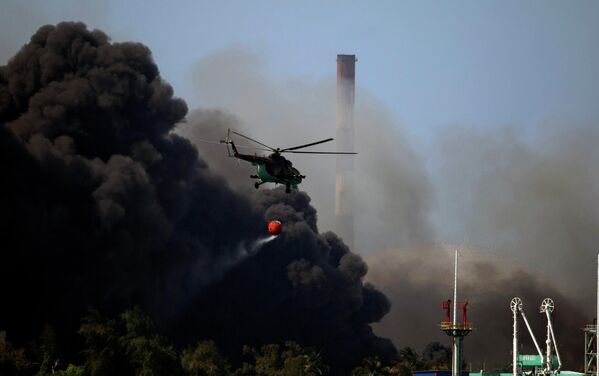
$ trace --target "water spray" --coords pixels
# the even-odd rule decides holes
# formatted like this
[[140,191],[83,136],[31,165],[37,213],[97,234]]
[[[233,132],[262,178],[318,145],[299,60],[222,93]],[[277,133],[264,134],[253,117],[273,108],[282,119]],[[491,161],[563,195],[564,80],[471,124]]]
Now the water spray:
[[258,239],[253,242],[252,243],[249,248],[250,252],[248,253],[252,254],[256,253],[261,247],[273,240],[278,236],[275,235],[269,235],[271,236],[263,237]]

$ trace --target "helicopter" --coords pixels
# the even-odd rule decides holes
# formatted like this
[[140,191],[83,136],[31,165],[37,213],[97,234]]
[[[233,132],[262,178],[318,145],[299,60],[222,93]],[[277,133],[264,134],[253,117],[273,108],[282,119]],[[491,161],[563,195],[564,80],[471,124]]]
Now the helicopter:
[[[247,161],[256,167],[257,175],[250,175],[250,178],[259,180],[254,183],[254,187],[257,189],[263,184],[268,182],[285,185],[286,189],[286,193],[290,193],[291,188],[297,189],[299,184],[307,177],[301,174],[293,165],[291,161],[282,156],[283,153],[314,154],[345,154],[347,155],[358,154],[354,152],[337,152],[297,151],[300,149],[332,141],[333,138],[324,139],[319,141],[283,149],[271,147],[263,143],[228,128],[227,137],[225,140],[220,140],[220,144],[226,144],[229,156]],[[231,137],[231,133],[244,138],[257,144],[265,148],[257,148],[255,149],[271,152],[268,156],[263,156],[239,153],[235,144]]]

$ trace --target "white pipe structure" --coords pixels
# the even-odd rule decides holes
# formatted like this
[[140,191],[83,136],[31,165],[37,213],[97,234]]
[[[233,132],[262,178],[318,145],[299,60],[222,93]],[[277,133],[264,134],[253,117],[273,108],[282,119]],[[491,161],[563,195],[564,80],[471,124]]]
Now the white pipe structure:
[[455,252],[454,263],[454,285],[453,306],[453,324],[455,328],[455,326],[457,322],[457,287],[458,265],[458,251],[456,248]]
[[512,372],[514,376],[518,375],[518,366],[517,368],[518,360],[518,313],[520,313],[528,331],[538,353],[541,358],[541,362],[544,362],[545,358],[537,340],[532,332],[532,330],[524,312],[522,301],[522,299],[516,297],[511,300],[510,307],[512,309],[514,322],[514,334],[512,344]]
[[542,303],[540,308],[540,312],[546,314],[547,320],[547,341],[546,339],[547,347],[547,353],[545,361],[545,368],[547,373],[552,372],[553,365],[551,359],[552,347],[555,352],[558,362],[558,366],[557,371],[560,370],[562,365],[560,356],[558,350],[550,315],[553,311],[555,306],[553,300],[549,298],[545,298]]
[[541,359],[542,364],[545,358],[533,333],[529,323],[523,310],[523,306],[522,301],[519,297],[514,297],[511,301],[510,306],[513,313],[513,347],[512,351],[513,359],[512,370],[513,376],[517,376],[519,374],[517,365],[518,349],[518,336],[519,334],[517,321],[518,313],[521,315],[524,322],[532,339],[536,349]]
[[[461,364],[461,354],[462,349],[461,346],[461,342],[462,338],[459,336],[453,336],[452,367],[452,376],[460,376]],[[458,252],[456,248],[454,259],[454,283],[453,306],[453,328],[456,329],[457,319],[457,289],[458,267]]]
[[[547,325],[546,344],[545,368],[545,372],[548,373],[551,371],[552,367],[551,356],[551,352],[552,348],[551,343],[552,343],[550,329],[549,325]],[[540,311],[543,312],[543,310]]]
[[520,311],[520,312],[523,319],[526,325],[530,335],[533,341],[539,355],[540,355],[542,362],[544,361],[544,356],[542,352],[538,343],[535,338],[531,328],[523,310]]
[[517,365],[518,343],[518,329],[517,320],[518,310],[521,310],[522,302],[520,298],[516,297],[512,299],[510,306],[513,313],[513,347],[512,351],[513,357],[513,370],[512,372],[513,376],[517,376],[518,372]]
[[597,294],[596,319],[595,332],[596,352],[596,367],[595,374],[598,375],[599,373],[599,255],[598,253],[597,260],[598,261],[597,268]]
[[550,313],[546,311],[547,318],[548,320],[548,324],[550,331],[554,347],[554,348],[558,362],[558,366],[557,370],[558,372],[561,368],[562,364],[561,360],[557,346],[557,342],[555,338],[554,332],[551,320],[549,314]]

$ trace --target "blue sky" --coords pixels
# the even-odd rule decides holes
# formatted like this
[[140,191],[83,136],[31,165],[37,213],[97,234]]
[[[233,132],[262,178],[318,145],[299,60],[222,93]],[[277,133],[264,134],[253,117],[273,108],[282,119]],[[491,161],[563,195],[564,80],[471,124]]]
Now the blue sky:
[[42,23],[53,23],[63,19],[77,19],[104,30],[117,41],[130,40],[140,41],[150,46],[165,79],[174,86],[177,94],[187,99],[193,90],[188,83],[191,66],[198,60],[227,48],[240,47],[253,51],[264,58],[265,71],[268,75],[316,80],[334,77],[336,53],[354,53],[358,56],[357,84],[385,104],[410,135],[424,140],[440,127],[457,124],[479,127],[495,127],[509,124],[523,129],[554,119],[576,123],[594,123],[599,116],[596,100],[599,95],[599,46],[596,42],[599,31],[599,3],[591,1],[335,1],[128,1],[26,1],[2,0],[5,5],[0,25],[0,57],[5,61]]
[[427,130],[454,124],[487,127],[509,124],[520,127],[535,125],[548,119],[563,118],[573,122],[593,122],[599,115],[599,106],[594,104],[599,95],[599,46],[596,41],[599,30],[599,2],[521,2],[517,1],[399,2],[283,1],[201,2],[189,1],[175,6],[158,3],[138,2],[114,3],[111,11],[115,30],[150,45],[165,77],[186,97],[189,88],[185,85],[189,64],[221,49],[236,46],[250,49],[265,57],[266,71],[275,76],[296,76],[314,80],[334,76],[336,53],[354,53],[358,56],[357,83],[383,102],[411,134],[426,136]]

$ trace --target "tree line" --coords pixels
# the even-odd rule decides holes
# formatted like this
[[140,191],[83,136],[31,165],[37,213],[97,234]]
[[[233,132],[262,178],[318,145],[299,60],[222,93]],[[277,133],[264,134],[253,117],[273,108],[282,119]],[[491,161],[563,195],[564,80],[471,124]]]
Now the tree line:
[[[314,376],[329,375],[331,371],[317,350],[291,341],[280,344],[269,344],[257,347],[244,346],[240,364],[233,365],[228,359],[221,355],[215,342],[208,339],[181,349],[176,348],[167,338],[159,334],[151,319],[139,309],[135,308],[124,312],[115,318],[104,318],[98,311],[90,309],[82,319],[78,332],[83,348],[78,359],[64,360],[57,344],[55,330],[50,326],[45,326],[38,340],[24,348],[15,348],[6,339],[0,342],[0,375],[31,376],[94,376],[121,375],[154,376]],[[352,371],[352,376],[365,376],[386,375],[410,376],[413,371],[430,369],[445,370],[450,368],[451,352],[449,348],[437,342],[429,343],[421,353],[410,347],[400,349],[398,358],[390,364],[385,364],[376,357],[363,358],[362,365]]]

